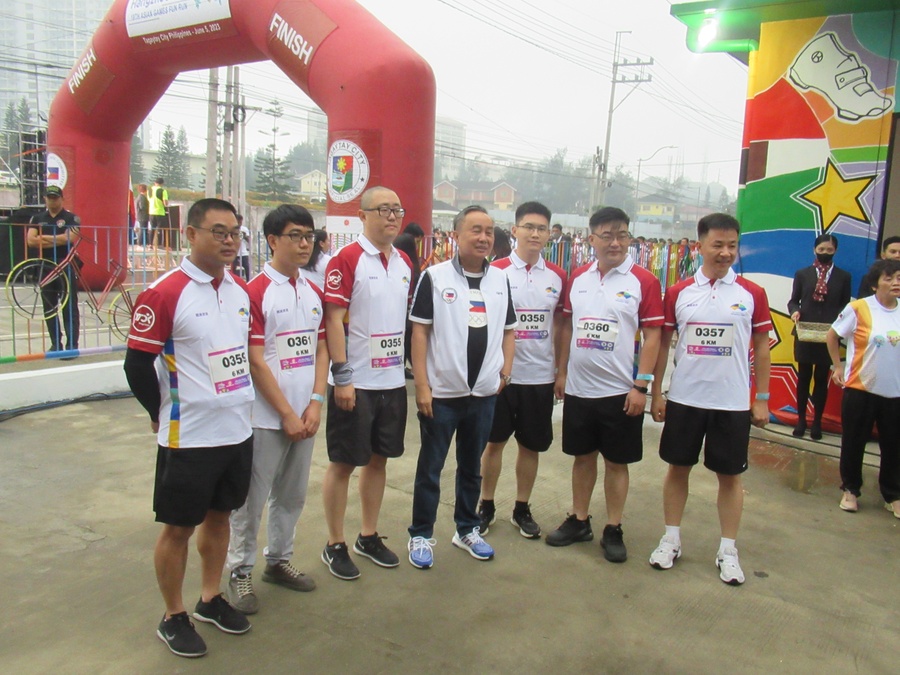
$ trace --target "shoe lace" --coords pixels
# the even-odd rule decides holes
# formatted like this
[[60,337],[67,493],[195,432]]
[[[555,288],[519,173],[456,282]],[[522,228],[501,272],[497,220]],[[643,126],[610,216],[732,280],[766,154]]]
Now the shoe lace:
[[412,539],[411,544],[411,551],[414,553],[426,550],[430,551],[432,547],[436,546],[436,539],[417,536]]
[[721,565],[734,569],[740,569],[739,560],[737,550],[733,549],[726,549],[720,553],[720,557]]
[[476,545],[485,543],[483,539],[480,534],[480,527],[475,527],[472,532],[466,535],[462,538],[464,542],[470,546],[474,546]]
[[663,537],[660,542],[659,545],[654,553],[664,556],[670,555],[678,549],[678,544],[667,537]]
[[530,524],[535,522],[529,507],[527,507],[516,514],[516,518],[521,522]]
[[235,577],[237,594],[241,597],[252,594],[253,590],[252,586],[251,575],[249,574],[243,577],[239,576]]
[[289,561],[281,561],[278,565],[283,572],[291,577],[296,579],[303,575],[299,570],[293,567]]
[[373,538],[368,538],[362,539],[364,546],[374,552],[381,552],[387,550],[387,548],[383,542],[383,540],[387,539],[387,536],[381,536],[376,534]]

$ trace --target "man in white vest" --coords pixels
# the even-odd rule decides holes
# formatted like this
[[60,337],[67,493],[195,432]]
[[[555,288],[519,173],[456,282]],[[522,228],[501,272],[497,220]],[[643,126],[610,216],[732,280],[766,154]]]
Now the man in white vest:
[[516,317],[506,274],[486,262],[494,242],[494,223],[483,207],[470,205],[456,215],[452,235],[459,250],[454,258],[431,267],[422,274],[409,318],[413,322],[412,359],[422,444],[417,465],[408,556],[412,565],[423,570],[433,565],[434,527],[440,496],[440,477],[454,432],[456,436],[457,479],[454,518],[457,527],[451,543],[479,560],[491,560],[495,552],[479,534],[480,520],[476,509],[481,485],[480,460],[491,430],[497,394],[510,382],[515,343]]

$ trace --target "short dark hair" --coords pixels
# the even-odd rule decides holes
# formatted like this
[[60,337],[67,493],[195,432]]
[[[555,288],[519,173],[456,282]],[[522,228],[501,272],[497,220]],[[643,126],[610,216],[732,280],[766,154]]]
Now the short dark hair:
[[613,222],[624,222],[626,226],[630,224],[630,219],[626,213],[621,209],[616,207],[604,207],[591,214],[589,221],[589,226],[592,232],[598,227],[605,224]]
[[552,230],[558,230],[562,231],[562,225],[559,223],[554,223],[551,227]]
[[164,180],[162,178],[158,178],[154,180],[155,185],[156,184],[162,185],[164,184]]
[[698,221],[697,230],[698,239],[705,237],[712,229],[721,230],[731,230],[740,234],[740,224],[738,220],[729,214],[721,213],[713,213],[705,216]]
[[408,234],[414,237],[424,237],[424,232],[420,225],[414,222],[410,222],[412,223],[407,224],[402,232]]
[[277,236],[282,234],[287,226],[292,223],[312,229],[314,228],[314,221],[312,216],[307,209],[301,206],[293,204],[282,204],[271,211],[266,215],[263,221],[263,233],[265,237],[272,235]]
[[489,215],[486,209],[482,205],[470,205],[464,208],[457,213],[453,220],[453,228],[458,231],[461,225],[464,221],[467,215],[474,212]]
[[196,201],[190,208],[187,215],[187,225],[193,227],[198,227],[205,217],[207,212],[213,210],[226,211],[230,212],[236,216],[237,214],[235,207],[229,202],[218,198],[206,198]]
[[823,243],[832,243],[836,251],[838,248],[838,240],[835,235],[827,234],[820,234],[814,241],[814,248],[818,246]]
[[884,239],[882,243],[881,250],[883,254],[886,251],[888,247],[894,244],[900,244],[900,236],[892,236]]
[[864,283],[866,287],[875,290],[881,277],[885,275],[892,276],[900,271],[900,260],[886,259],[882,259],[874,262],[867,272],[864,278]]
[[545,217],[548,222],[551,220],[552,214],[548,207],[537,201],[529,201],[523,203],[516,209],[515,216],[515,223],[518,224],[526,215],[533,214]]

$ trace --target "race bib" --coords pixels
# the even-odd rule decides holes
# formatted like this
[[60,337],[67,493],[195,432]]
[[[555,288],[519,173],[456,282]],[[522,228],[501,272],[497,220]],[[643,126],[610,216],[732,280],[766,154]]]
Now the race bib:
[[515,331],[515,340],[544,340],[549,338],[550,334],[550,328],[551,314],[549,310],[545,309],[523,309],[517,310],[518,327]]
[[733,349],[734,325],[729,323],[706,323],[699,322],[687,324],[684,330],[684,337],[687,347],[687,354],[699,356],[728,357],[732,356]]
[[247,351],[245,346],[241,345],[235,347],[208,353],[208,357],[211,380],[216,394],[226,393],[247,387],[251,384]]
[[281,332],[275,335],[276,353],[279,361],[280,369],[284,371],[314,365],[315,359],[315,349],[316,341],[313,329]]
[[371,367],[374,369],[381,369],[397,367],[402,367],[404,359],[404,334],[401,332],[388,334],[374,335],[370,338],[370,351]]
[[591,349],[612,352],[614,348],[618,333],[618,324],[616,320],[585,317],[578,320],[576,327],[576,348]]

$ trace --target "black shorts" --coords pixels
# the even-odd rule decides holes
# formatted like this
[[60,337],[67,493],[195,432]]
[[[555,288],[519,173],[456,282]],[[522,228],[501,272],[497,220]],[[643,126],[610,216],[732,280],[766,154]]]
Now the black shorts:
[[638,462],[642,459],[642,436],[643,414],[629,417],[624,411],[626,394],[599,398],[582,398],[566,394],[564,398],[562,444],[564,453],[573,456],[586,455],[598,450],[606,460],[618,464],[626,464]]
[[391,459],[403,455],[407,413],[407,390],[404,386],[395,389],[383,390],[355,389],[355,408],[351,411],[340,410],[334,399],[333,387],[329,387],[326,426],[326,442],[329,461],[359,466],[366,466],[374,453]]
[[489,443],[504,443],[514,434],[517,442],[528,450],[543,452],[549,448],[553,439],[552,417],[554,402],[554,384],[511,384],[503,389],[497,398],[492,427],[489,438]]
[[252,436],[237,445],[172,449],[164,446],[158,446],[158,450],[153,505],[157,522],[184,527],[194,527],[203,522],[209,510],[229,512],[244,505],[248,493],[252,471],[253,441]]
[[748,449],[751,418],[750,411],[732,411],[703,409],[667,401],[665,422],[660,441],[659,456],[667,463],[679,466],[692,466],[698,463],[702,445],[704,452],[704,465],[710,470],[723,475],[738,475],[746,471],[748,464]]

